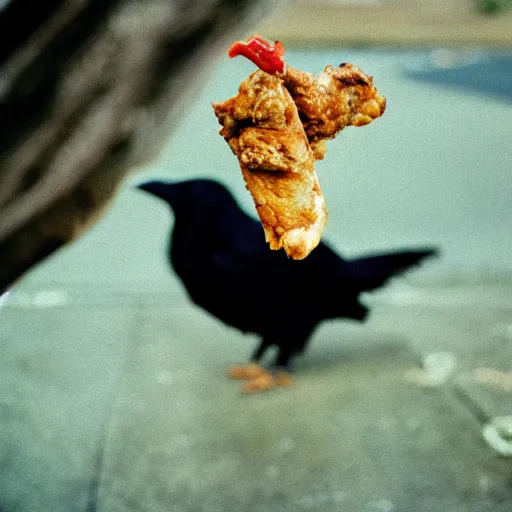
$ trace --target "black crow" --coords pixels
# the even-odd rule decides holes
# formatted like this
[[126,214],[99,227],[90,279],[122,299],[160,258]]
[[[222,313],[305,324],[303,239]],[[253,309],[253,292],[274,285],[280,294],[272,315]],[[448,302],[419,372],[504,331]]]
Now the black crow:
[[[255,333],[261,336],[261,341],[252,356],[250,364],[231,368],[231,377],[248,379],[245,390],[265,389],[290,382],[286,371],[294,355],[303,352],[316,326],[323,320],[336,318],[365,319],[369,310],[358,301],[360,293],[380,287],[393,276],[405,271],[425,258],[437,254],[434,248],[391,252],[354,259],[344,259],[322,241],[305,260],[289,260],[283,251],[271,251],[265,241],[261,224],[245,213],[225,186],[209,179],[193,179],[179,182],[149,181],[137,187],[166,201],[174,212],[175,222],[171,234],[168,254],[171,264],[193,302],[226,324],[247,333]],[[267,348],[277,345],[277,355],[270,371],[264,369],[258,364]]]

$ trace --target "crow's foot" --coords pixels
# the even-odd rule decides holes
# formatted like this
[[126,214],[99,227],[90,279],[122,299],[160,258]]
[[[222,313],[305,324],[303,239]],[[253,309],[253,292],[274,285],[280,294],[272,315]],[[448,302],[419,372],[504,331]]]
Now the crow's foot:
[[242,391],[246,393],[250,393],[270,390],[276,387],[285,386],[292,386],[294,382],[287,372],[281,371],[271,372],[265,370],[262,374],[250,380],[242,386]]
[[254,363],[250,363],[242,365],[233,365],[229,367],[228,373],[230,378],[240,380],[252,380],[257,378],[267,373],[267,370],[258,364]]

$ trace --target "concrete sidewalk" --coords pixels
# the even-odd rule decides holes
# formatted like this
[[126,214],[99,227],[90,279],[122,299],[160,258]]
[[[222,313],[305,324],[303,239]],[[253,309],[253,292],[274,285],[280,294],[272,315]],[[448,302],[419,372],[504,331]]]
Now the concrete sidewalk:
[[[482,425],[492,416],[511,414],[511,390],[506,385],[512,353],[510,287],[483,287],[423,288],[400,284],[367,299],[374,311],[365,326],[341,321],[323,324],[295,370],[296,387],[250,396],[240,394],[238,384],[224,378],[227,364],[245,360],[255,339],[227,328],[189,304],[184,294],[130,293],[105,289],[18,290],[0,310],[2,357],[0,361],[0,460],[0,510],[21,512],[118,511],[329,511],[508,512],[512,506],[512,460],[501,457],[482,439]],[[450,368],[425,370],[420,363],[429,353],[449,353]],[[500,381],[482,378],[484,366],[504,378]]]

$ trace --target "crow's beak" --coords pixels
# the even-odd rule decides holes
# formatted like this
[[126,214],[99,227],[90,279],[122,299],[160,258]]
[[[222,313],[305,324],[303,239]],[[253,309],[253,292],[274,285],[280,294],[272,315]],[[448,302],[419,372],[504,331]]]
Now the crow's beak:
[[149,181],[147,182],[140,183],[135,186],[139,189],[149,193],[169,202],[173,199],[174,195],[174,187],[171,182],[153,181]]
[[156,181],[150,181],[146,182],[140,183],[136,185],[136,188],[150,193],[154,193],[161,188],[162,188],[163,183]]

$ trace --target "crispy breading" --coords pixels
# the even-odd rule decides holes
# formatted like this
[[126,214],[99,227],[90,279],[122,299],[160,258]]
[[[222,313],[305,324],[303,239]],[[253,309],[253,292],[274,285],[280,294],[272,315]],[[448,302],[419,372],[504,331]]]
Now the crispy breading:
[[252,196],[270,248],[275,250],[283,248],[289,257],[302,260],[318,245],[327,217],[325,203],[314,168],[315,157],[298,114],[296,105],[279,77],[257,70],[241,83],[237,96],[213,105],[215,113],[222,126],[220,133],[226,140],[238,159],[247,188]]
[[360,69],[349,63],[342,63],[339,67],[335,68],[328,64],[321,73],[315,75],[288,66],[282,77],[285,86],[292,96],[297,108],[306,133],[315,153],[316,159],[322,159],[326,151],[325,140],[334,138],[338,132],[348,126],[364,126],[385,113],[386,100],[373,85],[373,77],[365,75]]

